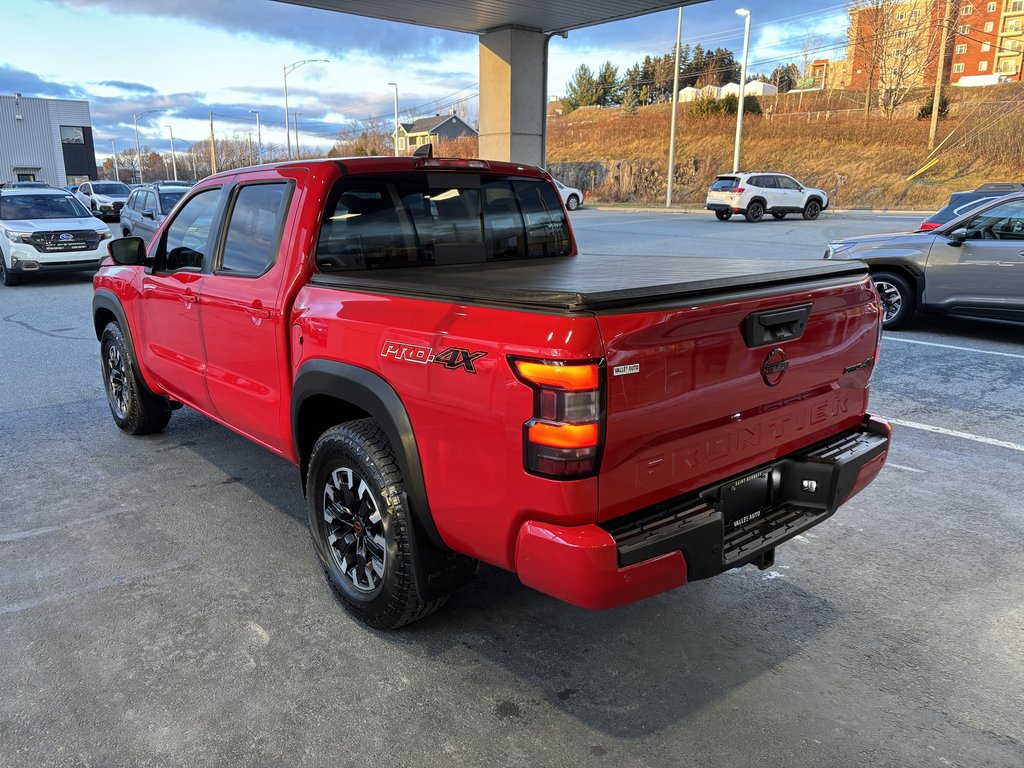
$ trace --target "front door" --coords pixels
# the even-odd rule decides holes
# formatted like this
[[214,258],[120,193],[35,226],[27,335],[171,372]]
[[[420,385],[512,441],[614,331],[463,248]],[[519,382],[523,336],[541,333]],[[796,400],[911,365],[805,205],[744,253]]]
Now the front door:
[[202,291],[202,314],[207,366],[206,382],[214,408],[227,424],[279,452],[289,447],[281,443],[281,420],[287,417],[283,380],[289,375],[286,336],[288,329],[283,304],[288,282],[284,275],[287,265],[281,251],[283,229],[292,199],[293,182],[283,179],[239,185],[232,190],[223,247],[214,259],[212,274],[206,276]]
[[172,397],[207,412],[211,406],[205,383],[205,356],[200,328],[200,299],[204,278],[202,272],[212,228],[222,197],[222,189],[210,189],[197,194],[179,212],[161,240],[153,250],[154,264],[151,272],[143,275],[140,311],[143,332],[140,336],[144,365]]
[[966,239],[958,246],[949,237],[937,236],[929,254],[926,279],[925,303],[947,311],[970,308],[999,312],[1024,312],[1024,199],[993,205],[974,216],[966,225]]

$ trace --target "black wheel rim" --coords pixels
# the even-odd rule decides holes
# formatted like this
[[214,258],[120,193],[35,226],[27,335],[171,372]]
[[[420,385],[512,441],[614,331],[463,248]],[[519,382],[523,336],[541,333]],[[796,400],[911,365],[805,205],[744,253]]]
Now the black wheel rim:
[[895,319],[900,313],[903,305],[902,296],[898,288],[894,285],[886,281],[876,281],[875,285],[881,299],[883,310],[883,322],[888,323]]
[[819,211],[819,207],[817,203],[811,203],[808,207],[808,214],[810,218],[817,218]]
[[119,418],[123,418],[127,416],[130,405],[130,392],[124,358],[119,348],[114,344],[110,344],[107,348],[105,359],[107,389],[111,404]]
[[750,215],[752,219],[756,220],[760,219],[763,215],[763,210],[761,206],[756,204],[751,207]]
[[327,479],[323,491],[323,514],[327,547],[334,565],[350,587],[362,595],[370,596],[379,591],[382,585],[388,561],[384,520],[376,499],[368,484],[357,471],[349,467],[340,467],[333,470]]

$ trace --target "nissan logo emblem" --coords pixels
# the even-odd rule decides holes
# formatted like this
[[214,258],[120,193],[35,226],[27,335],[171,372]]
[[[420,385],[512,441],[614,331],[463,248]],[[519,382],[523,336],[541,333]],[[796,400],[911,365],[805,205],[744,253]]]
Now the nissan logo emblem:
[[68,241],[74,239],[73,235],[69,233],[63,233],[59,235],[59,240],[64,241]]
[[765,384],[771,388],[779,384],[789,366],[789,363],[785,352],[780,348],[774,348],[765,359],[761,367],[761,374]]

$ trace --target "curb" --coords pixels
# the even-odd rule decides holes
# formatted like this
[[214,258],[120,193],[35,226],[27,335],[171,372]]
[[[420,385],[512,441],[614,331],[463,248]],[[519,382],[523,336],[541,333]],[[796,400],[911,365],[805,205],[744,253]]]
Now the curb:
[[[662,207],[626,207],[586,203],[581,209],[587,210],[640,213],[705,214],[710,212],[703,208],[679,206],[674,206],[670,208]],[[879,214],[913,216],[926,216],[935,212],[931,210],[909,210],[839,208],[841,209],[829,209],[823,212],[823,216],[842,213],[847,214]]]

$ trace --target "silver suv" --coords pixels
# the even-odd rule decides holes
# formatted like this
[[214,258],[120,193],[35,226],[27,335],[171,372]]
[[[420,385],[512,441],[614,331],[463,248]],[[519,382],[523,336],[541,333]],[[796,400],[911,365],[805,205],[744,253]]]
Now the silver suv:
[[799,213],[807,220],[814,220],[828,207],[829,199],[825,190],[806,187],[789,175],[770,172],[744,172],[719,175],[709,189],[705,208],[714,211],[719,220],[726,221],[734,214],[743,214],[748,222],[759,222],[768,212],[776,219],[784,219],[789,213]]
[[151,185],[144,185],[132,190],[126,204],[120,211],[120,226],[123,236],[139,236],[148,245],[157,230],[173,207],[189,190],[189,186],[181,183],[169,182],[159,182]]
[[871,235],[838,240],[829,243],[824,257],[828,259],[858,259],[868,264],[883,303],[883,328],[895,329],[907,322],[916,310],[974,317],[1024,322],[1024,193],[1015,193],[976,208],[930,231]]

